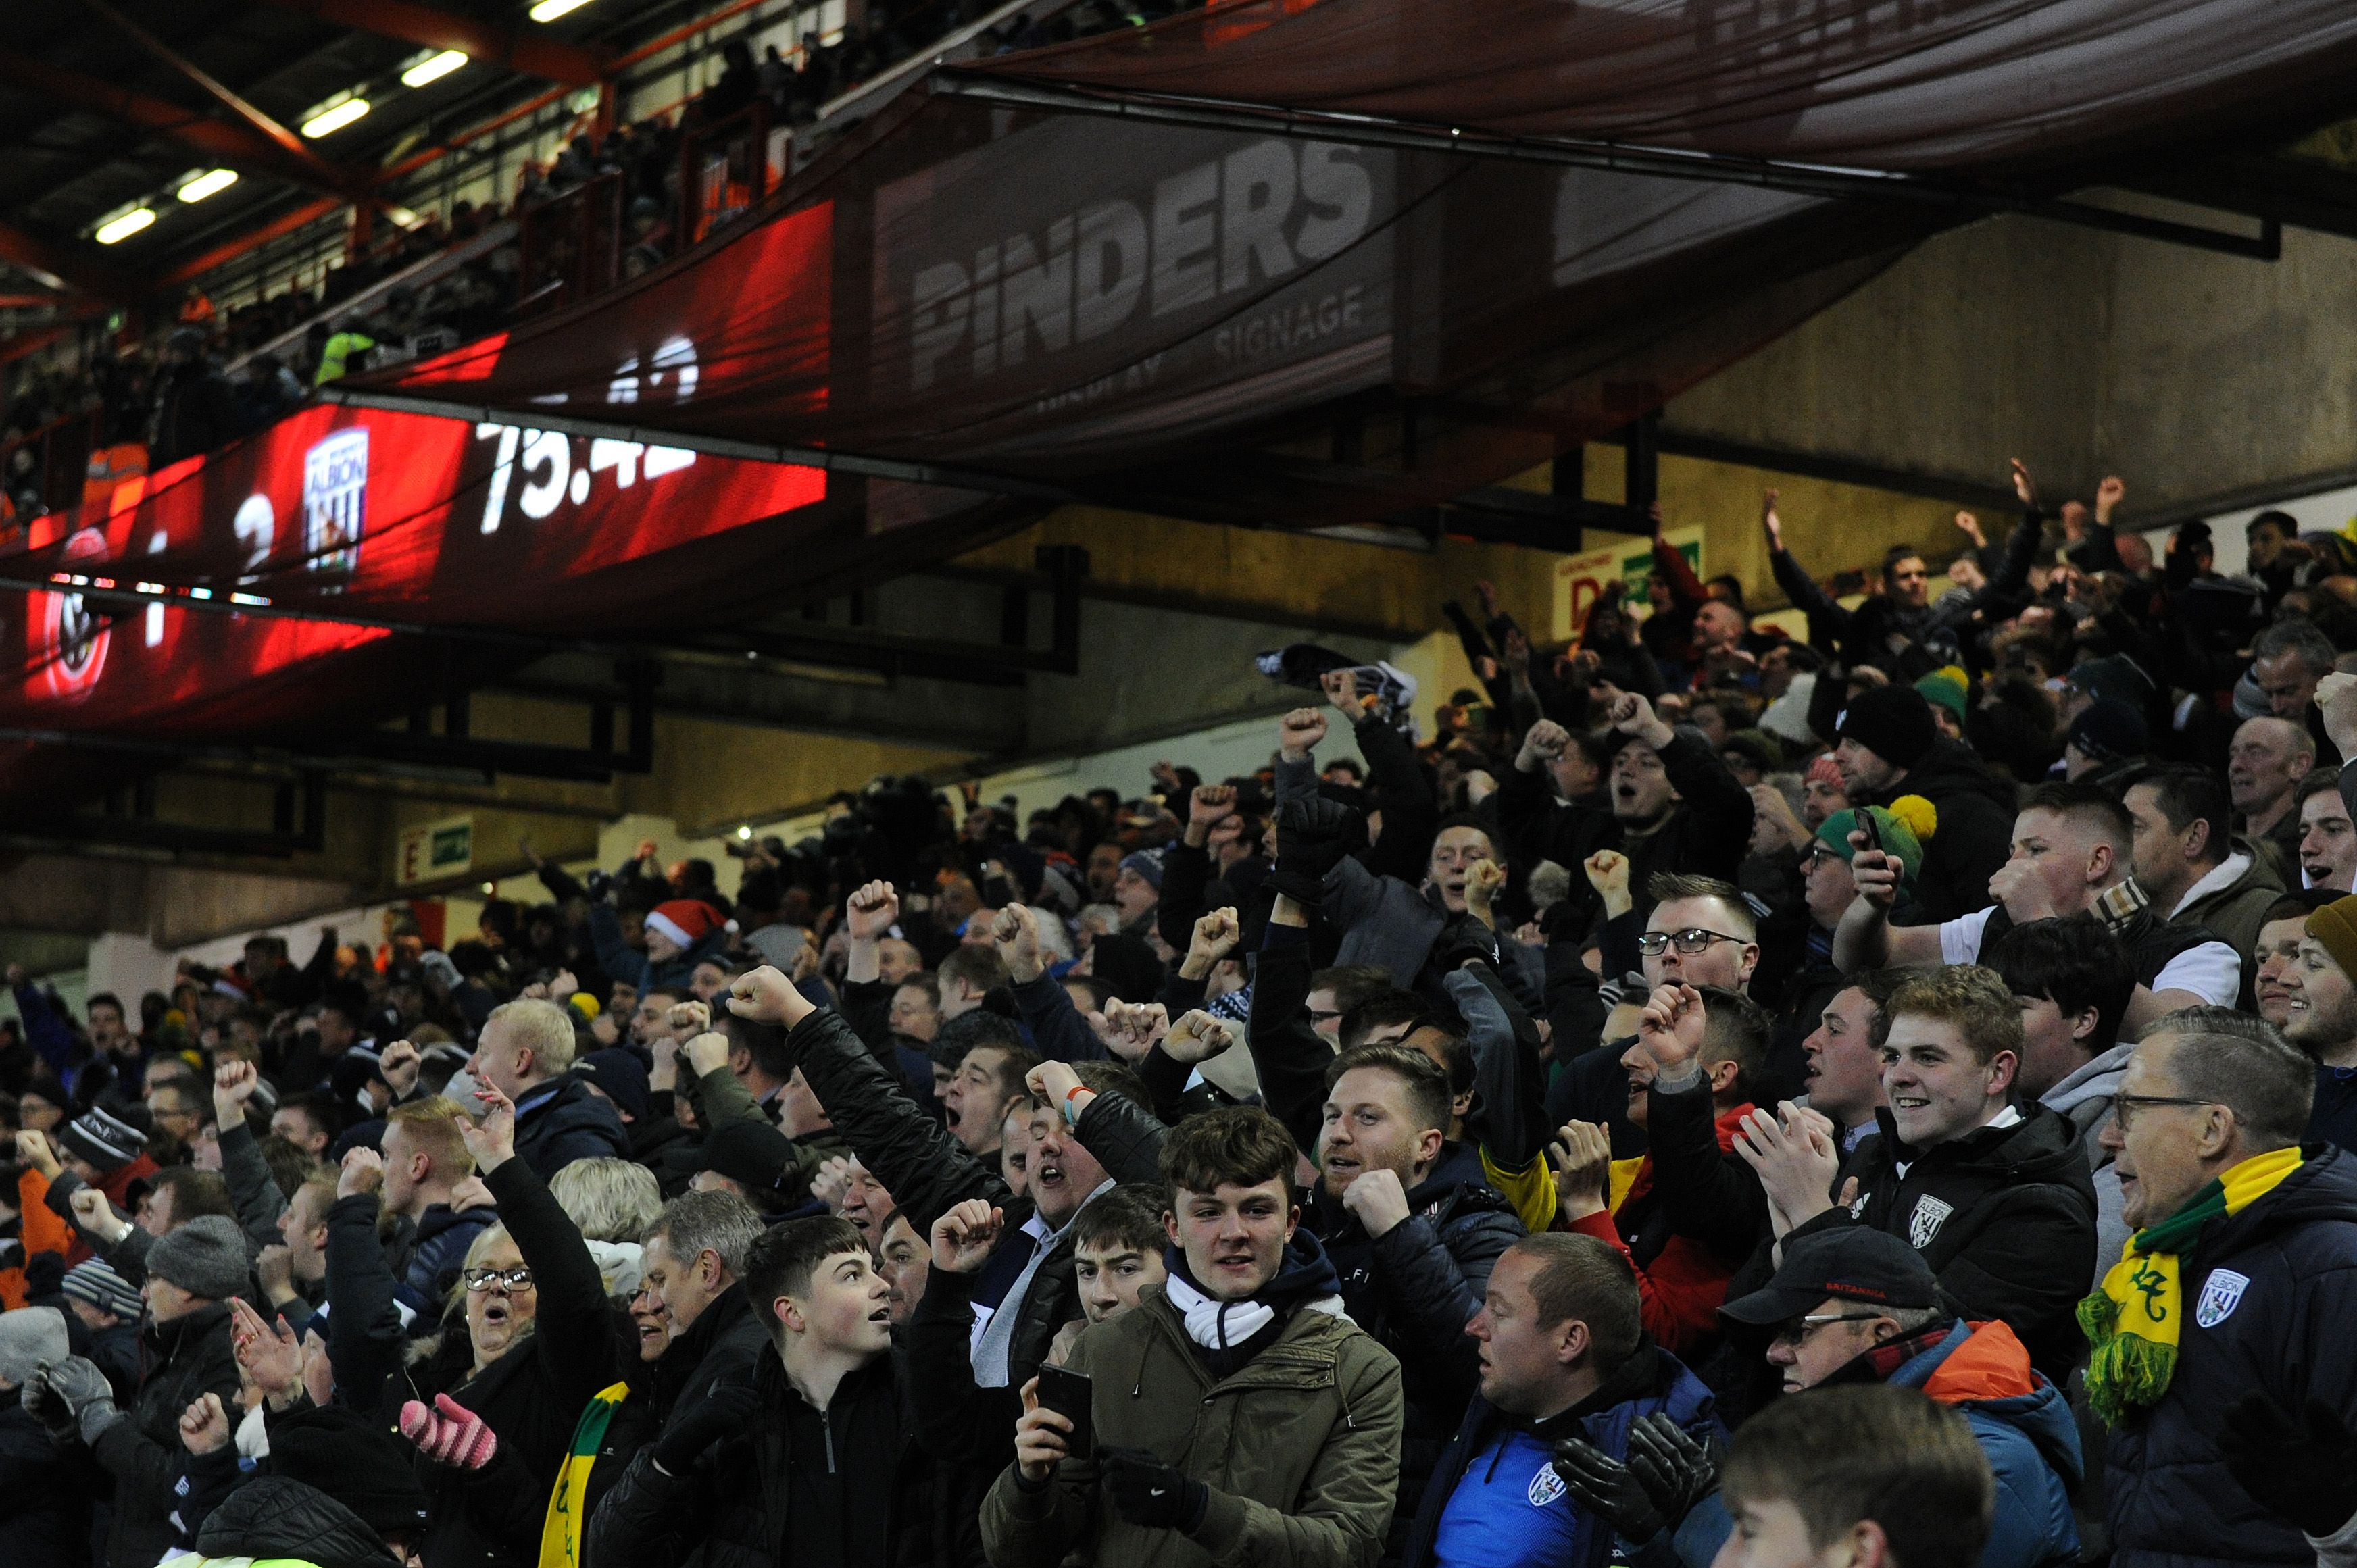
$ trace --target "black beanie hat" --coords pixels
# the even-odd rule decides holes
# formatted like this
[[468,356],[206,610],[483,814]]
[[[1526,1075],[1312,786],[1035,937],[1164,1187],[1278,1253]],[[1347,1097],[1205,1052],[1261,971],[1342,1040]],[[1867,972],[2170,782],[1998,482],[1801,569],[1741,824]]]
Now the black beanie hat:
[[1854,741],[1896,768],[1911,768],[1921,762],[1938,738],[1938,732],[1929,702],[1919,693],[1909,686],[1873,687],[1852,698],[1839,725],[1838,738]]

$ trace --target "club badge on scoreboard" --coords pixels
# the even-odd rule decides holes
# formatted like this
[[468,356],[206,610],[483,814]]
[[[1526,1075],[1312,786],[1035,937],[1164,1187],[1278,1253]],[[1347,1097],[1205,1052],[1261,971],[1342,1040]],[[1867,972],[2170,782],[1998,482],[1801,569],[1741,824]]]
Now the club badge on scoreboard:
[[303,497],[305,553],[312,572],[340,585],[355,573],[365,528],[370,432],[363,425],[340,429],[314,445],[305,453]]

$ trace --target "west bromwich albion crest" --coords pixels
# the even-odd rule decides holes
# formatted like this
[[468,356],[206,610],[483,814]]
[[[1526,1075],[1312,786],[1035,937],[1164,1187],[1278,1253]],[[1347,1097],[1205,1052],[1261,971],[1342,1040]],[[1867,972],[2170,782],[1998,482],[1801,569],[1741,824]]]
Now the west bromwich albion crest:
[[1933,1240],[1944,1221],[1953,1212],[1953,1205],[1927,1195],[1920,1198],[1910,1216],[1910,1241],[1919,1252]]
[[2247,1277],[2229,1270],[2218,1269],[2210,1274],[2197,1301],[2195,1321],[2203,1328],[2212,1327],[2223,1321],[2235,1310],[2250,1282]]
[[1567,1487],[1551,1464],[1542,1464],[1534,1474],[1526,1492],[1528,1503],[1533,1507],[1543,1508],[1565,1495]]
[[366,426],[352,426],[339,431],[309,447],[304,457],[304,542],[310,570],[332,581],[327,591],[338,591],[355,571],[365,528],[369,435]]

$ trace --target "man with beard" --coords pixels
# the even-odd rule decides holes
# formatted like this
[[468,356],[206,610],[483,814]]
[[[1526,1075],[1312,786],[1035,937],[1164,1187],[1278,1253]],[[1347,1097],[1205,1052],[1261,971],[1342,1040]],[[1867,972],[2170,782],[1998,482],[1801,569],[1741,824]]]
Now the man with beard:
[[2339,898],[2307,916],[2297,955],[2287,968],[2296,988],[2283,1028],[2287,1038],[2317,1063],[2317,1086],[2306,1142],[2328,1142],[2345,1148],[2357,1147],[2357,897]]

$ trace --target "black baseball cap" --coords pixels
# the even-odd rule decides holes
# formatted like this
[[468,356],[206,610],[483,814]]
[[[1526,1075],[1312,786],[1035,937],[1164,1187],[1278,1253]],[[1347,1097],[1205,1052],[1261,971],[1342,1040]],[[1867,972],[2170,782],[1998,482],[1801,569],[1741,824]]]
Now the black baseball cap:
[[1899,1309],[1926,1308],[1938,1305],[1938,1280],[1918,1252],[1902,1239],[1862,1225],[1850,1224],[1802,1238],[1787,1245],[1783,1261],[1766,1287],[1723,1305],[1720,1315],[1734,1325],[1769,1328],[1808,1314],[1831,1297]]

